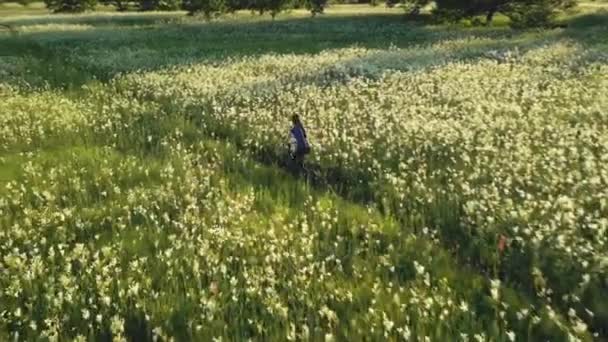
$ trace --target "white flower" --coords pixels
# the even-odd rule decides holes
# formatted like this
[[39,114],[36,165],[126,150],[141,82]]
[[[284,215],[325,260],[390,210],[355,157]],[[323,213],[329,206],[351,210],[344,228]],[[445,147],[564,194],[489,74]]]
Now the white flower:
[[404,339],[404,340],[409,341],[411,334],[410,330],[408,326],[403,326],[405,327],[401,328],[398,329],[401,335]]
[[416,271],[419,275],[423,275],[425,272],[425,267],[417,262],[418,261],[414,261],[414,264]]
[[591,278],[589,274],[584,274],[583,277],[583,284],[585,284],[589,283],[590,279]]
[[587,325],[583,322],[579,320],[578,321],[574,327],[574,329],[577,333],[581,334],[587,331]]

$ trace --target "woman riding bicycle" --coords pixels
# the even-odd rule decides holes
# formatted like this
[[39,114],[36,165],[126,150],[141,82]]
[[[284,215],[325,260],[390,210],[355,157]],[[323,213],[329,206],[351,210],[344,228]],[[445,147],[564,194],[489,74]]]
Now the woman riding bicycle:
[[299,115],[295,114],[292,117],[292,122],[293,126],[290,130],[290,155],[292,160],[297,168],[296,172],[304,171],[304,158],[306,154],[310,153],[310,146],[308,142],[306,132],[304,127],[300,119]]

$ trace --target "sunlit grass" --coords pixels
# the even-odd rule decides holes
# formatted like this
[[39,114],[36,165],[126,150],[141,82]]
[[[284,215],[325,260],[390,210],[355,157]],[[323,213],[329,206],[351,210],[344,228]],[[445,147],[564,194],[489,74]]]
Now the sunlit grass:
[[[242,12],[210,23],[178,13],[94,13],[75,16],[30,16],[5,19],[20,29],[19,35],[0,34],[0,203],[0,340],[45,338],[131,339],[232,340],[418,340],[447,341],[466,338],[491,341],[591,339],[607,336],[603,322],[608,316],[602,282],[608,270],[605,248],[606,121],[602,111],[608,104],[606,45],[586,32],[606,33],[602,12],[573,19],[571,28],[543,31],[511,31],[505,27],[424,26],[402,21],[401,10],[349,5],[329,7],[328,13],[312,20],[304,10],[282,14],[276,21]],[[314,148],[306,164],[315,176],[296,178],[283,168],[289,116],[301,114]]]

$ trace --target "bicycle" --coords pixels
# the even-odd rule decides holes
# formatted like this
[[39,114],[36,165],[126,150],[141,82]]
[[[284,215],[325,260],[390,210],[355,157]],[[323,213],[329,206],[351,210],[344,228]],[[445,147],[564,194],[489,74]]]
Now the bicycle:
[[304,163],[304,159],[298,161],[289,144],[287,144],[286,157],[286,162],[284,165],[288,171],[295,177],[302,177],[308,185],[312,185],[317,188],[325,189],[329,191],[334,194],[337,194],[333,187],[321,173],[319,169],[305,167]]

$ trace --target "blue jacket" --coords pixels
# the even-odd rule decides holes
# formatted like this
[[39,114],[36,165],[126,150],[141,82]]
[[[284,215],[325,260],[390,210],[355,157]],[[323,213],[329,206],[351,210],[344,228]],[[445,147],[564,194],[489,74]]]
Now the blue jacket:
[[297,124],[292,127],[291,132],[296,141],[297,147],[297,151],[303,151],[307,149],[308,147],[308,143],[306,133],[304,128],[301,124]]

